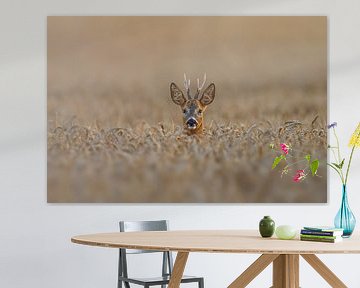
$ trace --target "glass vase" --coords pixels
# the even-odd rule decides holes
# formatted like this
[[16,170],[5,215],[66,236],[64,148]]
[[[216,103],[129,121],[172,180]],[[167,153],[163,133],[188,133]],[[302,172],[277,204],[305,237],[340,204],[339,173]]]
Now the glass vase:
[[335,227],[338,228],[342,228],[343,230],[343,238],[347,238],[351,236],[353,232],[355,227],[356,221],[355,217],[350,208],[348,202],[347,192],[347,188],[346,185],[343,185],[342,190],[342,199],[340,208],[335,218],[334,223]]

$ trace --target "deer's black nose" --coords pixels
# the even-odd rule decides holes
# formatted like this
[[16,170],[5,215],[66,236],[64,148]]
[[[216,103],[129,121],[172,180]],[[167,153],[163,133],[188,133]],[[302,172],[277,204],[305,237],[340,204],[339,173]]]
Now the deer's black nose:
[[197,123],[197,121],[193,118],[189,118],[191,119],[187,120],[186,125],[189,127],[196,127]]

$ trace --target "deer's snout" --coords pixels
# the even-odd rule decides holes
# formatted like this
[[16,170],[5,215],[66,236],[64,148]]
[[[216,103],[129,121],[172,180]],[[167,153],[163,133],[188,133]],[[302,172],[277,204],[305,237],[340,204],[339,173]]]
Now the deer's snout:
[[198,121],[194,118],[193,117],[189,118],[186,122],[187,128],[190,129],[196,129],[198,125]]

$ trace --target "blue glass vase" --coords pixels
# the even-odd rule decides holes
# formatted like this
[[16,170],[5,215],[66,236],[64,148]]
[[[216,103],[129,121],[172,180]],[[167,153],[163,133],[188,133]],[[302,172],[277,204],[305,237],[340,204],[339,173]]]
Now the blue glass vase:
[[350,208],[348,202],[347,192],[347,188],[346,185],[343,185],[342,192],[342,199],[341,206],[335,218],[334,223],[335,227],[337,228],[341,228],[344,230],[343,233],[343,238],[347,238],[351,236],[353,232],[355,227],[356,221],[355,217]]

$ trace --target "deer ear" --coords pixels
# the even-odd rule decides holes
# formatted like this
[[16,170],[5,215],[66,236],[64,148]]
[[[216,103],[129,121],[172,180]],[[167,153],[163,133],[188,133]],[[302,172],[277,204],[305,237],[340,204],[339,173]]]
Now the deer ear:
[[213,83],[211,83],[205,90],[202,95],[199,101],[202,105],[206,106],[212,103],[215,97],[215,84]]
[[174,103],[178,105],[182,105],[185,104],[186,100],[183,93],[178,87],[175,83],[171,83],[170,88],[171,97]]

